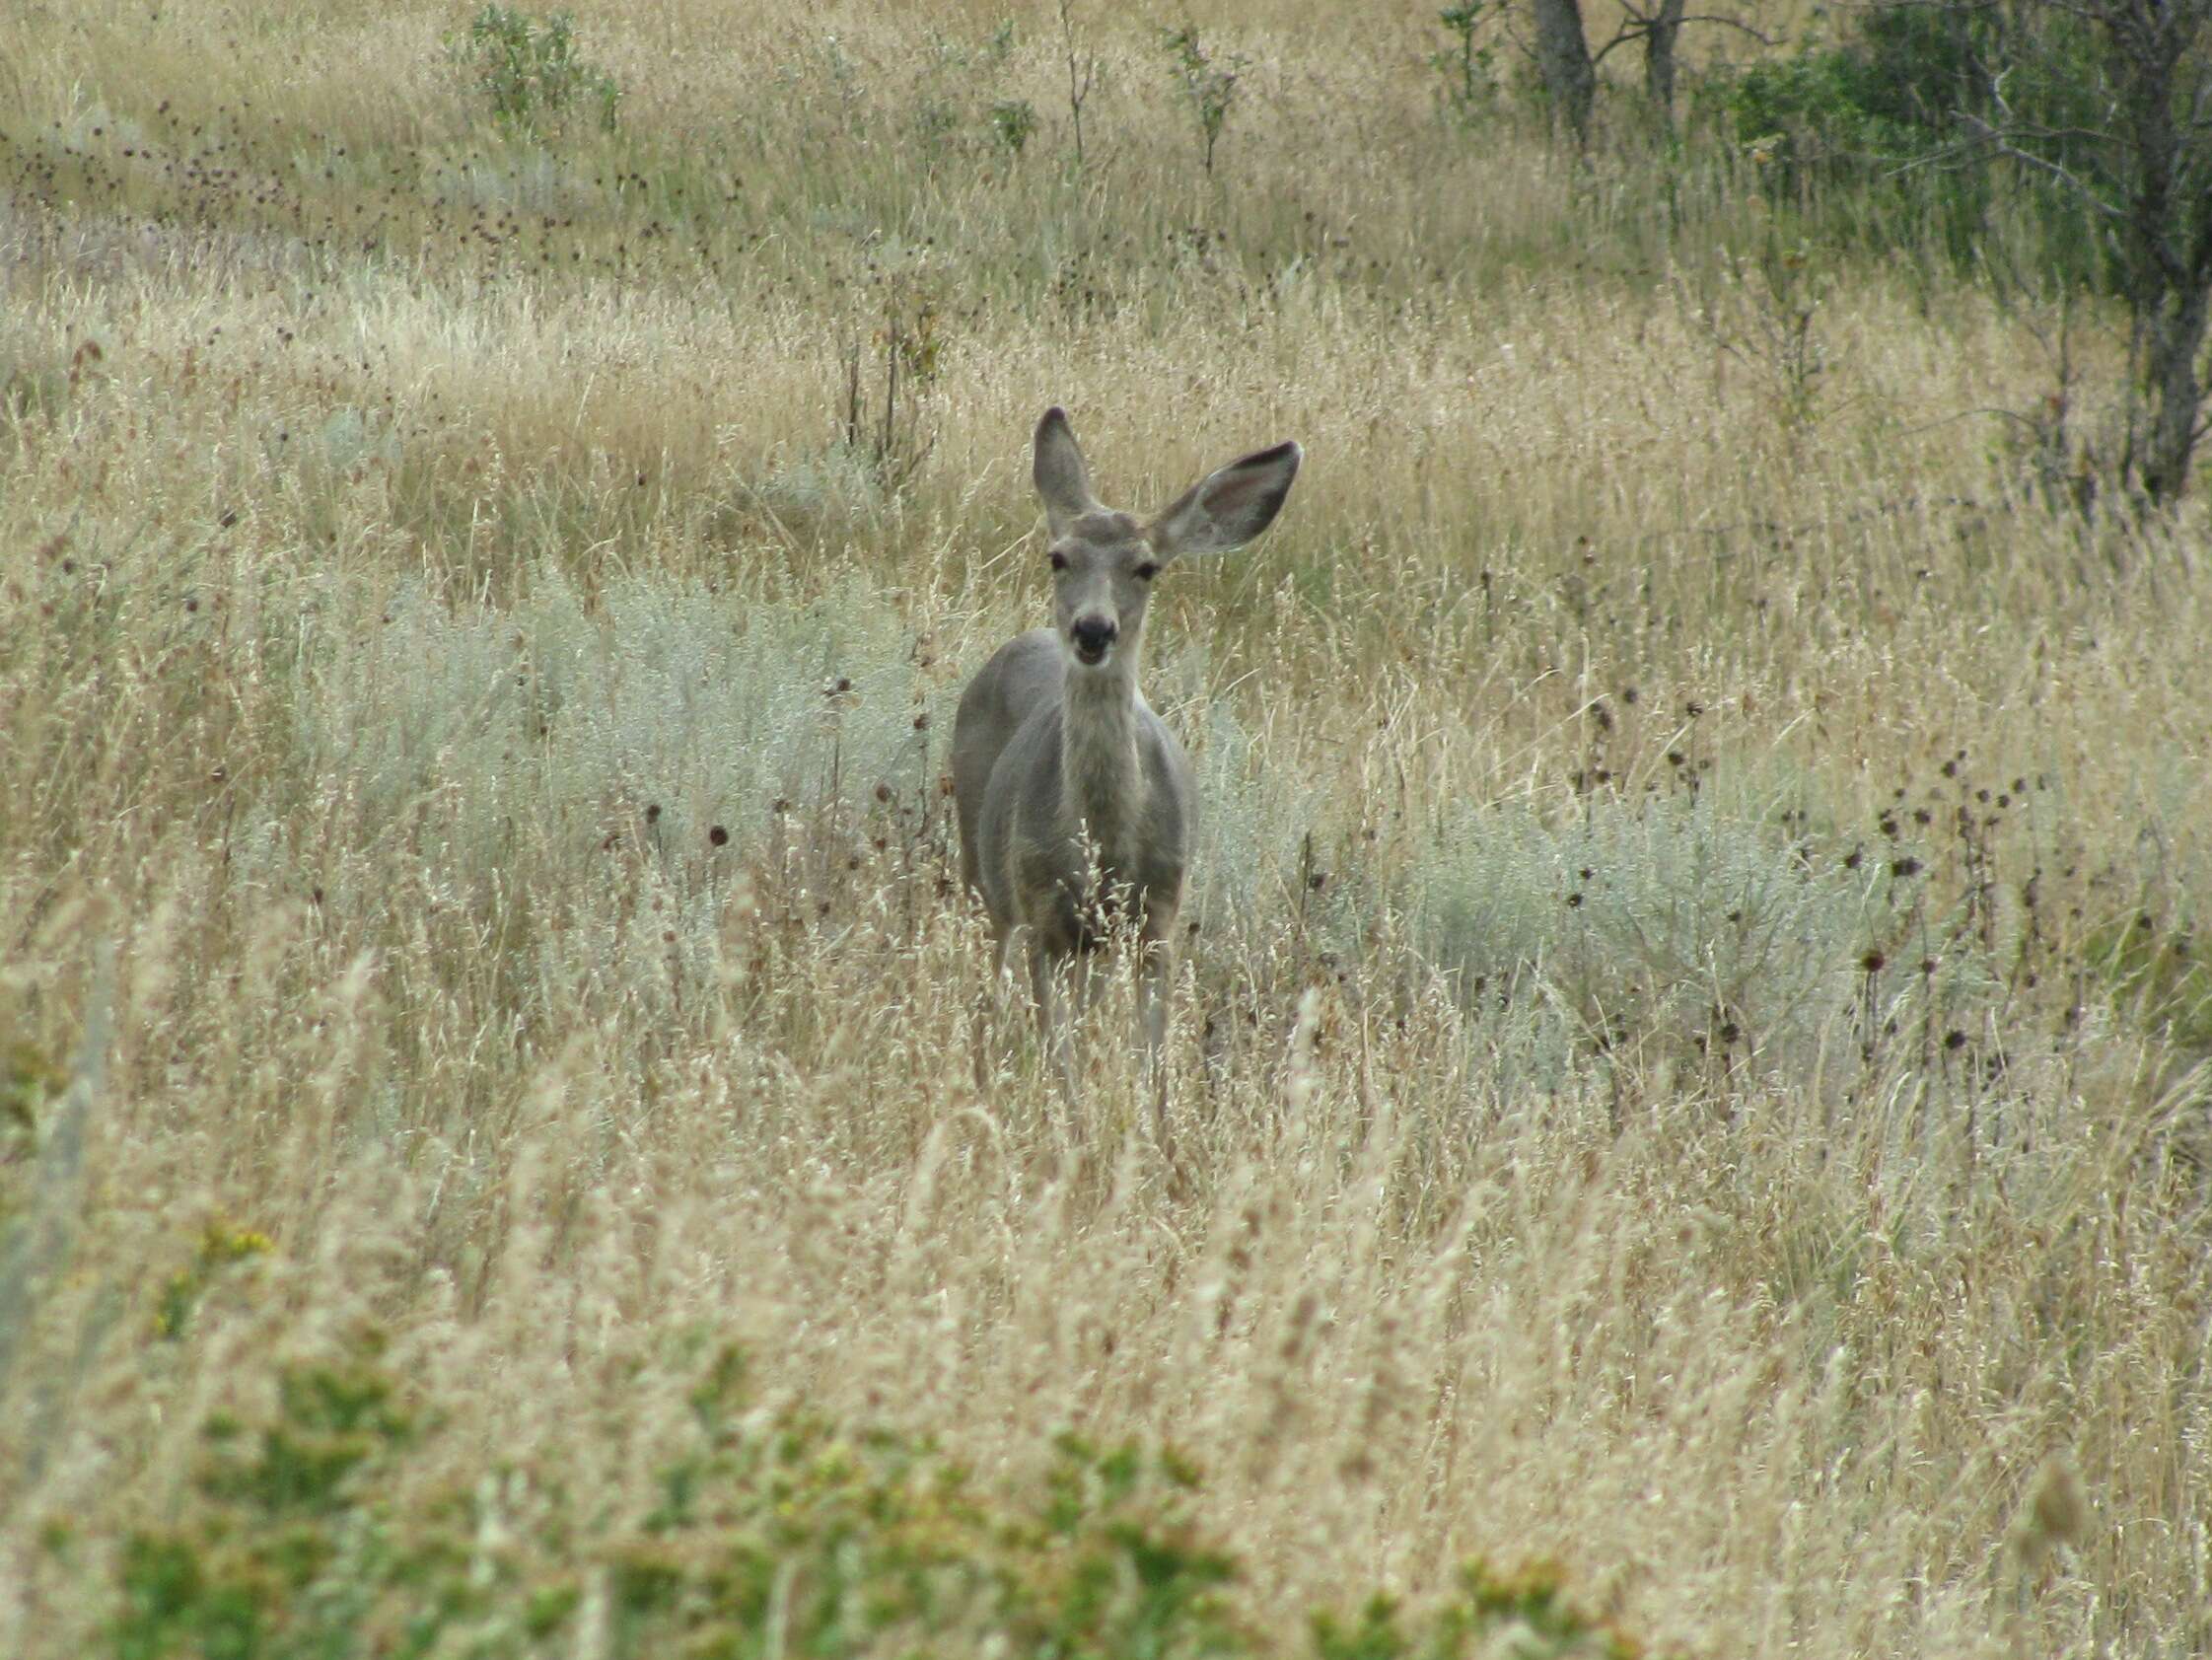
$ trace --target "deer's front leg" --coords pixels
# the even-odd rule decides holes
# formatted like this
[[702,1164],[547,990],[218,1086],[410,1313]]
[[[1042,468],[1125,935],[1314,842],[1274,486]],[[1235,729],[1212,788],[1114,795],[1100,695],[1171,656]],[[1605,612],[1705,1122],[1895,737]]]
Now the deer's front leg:
[[1040,1041],[1059,1074],[1064,1097],[1072,1110],[1078,1094],[1068,1026],[1057,1006],[1057,964],[1054,954],[1033,941],[1029,955],[1032,988]]
[[1169,1006],[1174,965],[1170,943],[1176,919],[1175,909],[1148,905],[1138,944],[1135,965],[1139,1032],[1144,1059],[1144,1074],[1152,1093],[1156,1130],[1163,1153],[1173,1162],[1174,1152],[1168,1121],[1168,1076],[1165,1051]]

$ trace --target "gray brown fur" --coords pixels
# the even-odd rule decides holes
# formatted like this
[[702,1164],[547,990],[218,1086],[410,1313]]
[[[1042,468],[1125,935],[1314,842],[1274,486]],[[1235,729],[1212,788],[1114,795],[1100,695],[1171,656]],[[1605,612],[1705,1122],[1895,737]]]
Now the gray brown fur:
[[1073,1083],[1064,1031],[1054,1013],[1057,971],[1104,943],[1115,927],[1131,927],[1141,945],[1141,1023],[1148,1058],[1157,1061],[1164,1038],[1167,951],[1183,896],[1195,810],[1193,779],[1181,746],[1144,700],[1139,685],[1145,616],[1152,581],[1172,559],[1230,551],[1264,532],[1286,499],[1302,456],[1295,443],[1256,453],[1209,474],[1149,523],[1100,505],[1064,410],[1045,413],[1035,432],[1034,476],[1047,514],[1055,623],[1020,635],[998,650],[963,692],[956,722],[953,761],[964,882],[985,902],[1003,962],[1017,935],[1025,941],[1038,1022],[1071,1090]]

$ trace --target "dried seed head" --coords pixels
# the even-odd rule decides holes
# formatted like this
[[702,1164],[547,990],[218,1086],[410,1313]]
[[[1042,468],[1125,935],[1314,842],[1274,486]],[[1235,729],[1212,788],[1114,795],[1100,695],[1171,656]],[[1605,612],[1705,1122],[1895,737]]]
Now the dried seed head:
[[2055,1456],[2043,1466],[2033,1500],[2032,1515],[2035,1526],[2054,1543],[2072,1544],[2086,1536],[2089,1520],[2089,1505],[2078,1477],[2068,1462]]
[[2012,1541],[2024,1565],[2032,1572],[2041,1570],[2060,1548],[2077,1544],[2087,1535],[2091,1509],[2076,1473],[2062,1455],[2054,1455],[2040,1468],[2027,1504],[2014,1524]]

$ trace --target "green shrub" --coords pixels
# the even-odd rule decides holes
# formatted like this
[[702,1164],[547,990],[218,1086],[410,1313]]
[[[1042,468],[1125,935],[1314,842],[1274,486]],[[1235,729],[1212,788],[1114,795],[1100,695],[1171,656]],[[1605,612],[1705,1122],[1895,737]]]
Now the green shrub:
[[488,3],[472,18],[463,34],[449,41],[449,48],[501,124],[529,130],[559,120],[574,104],[596,109],[601,127],[613,130],[621,92],[610,74],[578,55],[572,18],[564,12],[537,19],[518,9]]
[[[1190,1519],[1201,1475],[1177,1454],[1060,1437],[1037,1482],[1010,1495],[984,1489],[926,1440],[836,1425],[808,1412],[748,1410],[743,1363],[726,1350],[689,1395],[692,1413],[643,1514],[624,1517],[604,1492],[585,1499],[530,1470],[419,1469],[438,1454],[439,1427],[366,1338],[334,1362],[280,1368],[274,1409],[256,1429],[219,1415],[202,1425],[203,1462],[175,1525],[132,1535],[118,1554],[107,1651],[118,1660],[305,1660],[376,1655],[566,1656],[587,1647],[619,1660],[664,1656],[1002,1656],[1242,1660],[1271,1651],[1232,1605],[1239,1567]],[[1570,1606],[1553,1571],[1503,1577],[1474,1566],[1446,1606],[1410,1621],[1388,1598],[1370,1598],[1355,1618],[1315,1617],[1311,1652],[1321,1660],[1382,1660],[1500,1652],[1526,1657],[1631,1654],[1627,1640]]]
[[1000,143],[1012,153],[1020,154],[1035,131],[1037,117],[1034,107],[1027,99],[995,103],[989,112],[992,128]]
[[1162,31],[1162,42],[1171,58],[1171,76],[1189,109],[1199,142],[1204,173],[1212,175],[1216,148],[1223,133],[1241,79],[1249,62],[1240,54],[1219,55],[1203,45],[1196,26],[1187,25],[1182,28]]
[[1440,10],[1436,18],[1451,39],[1447,46],[1430,52],[1428,62],[1442,80],[1441,97],[1445,109],[1459,123],[1469,126],[1495,103],[1496,85],[1494,69],[1496,50],[1495,41],[1477,38],[1484,33],[1484,25],[1495,21],[1500,9],[1484,0],[1472,0]]
[[[1699,110],[1752,158],[1770,194],[1798,200],[1817,193],[1827,210],[1842,215],[1845,234],[1888,247],[1931,237],[1954,260],[1971,264],[2001,203],[2025,207],[2041,263],[2072,281],[2097,276],[2095,244],[2075,199],[2043,175],[2024,177],[2003,196],[1995,189],[1983,128],[2001,118],[1995,88],[2001,77],[2011,116],[2052,132],[2087,132],[2099,122],[2097,59],[2090,39],[2065,20],[2024,21],[1984,8],[1896,5],[1858,12],[1839,40],[1808,43],[1792,55],[1761,58],[1706,77],[1695,98]],[[2066,162],[2093,170],[2098,163],[2086,140]]]

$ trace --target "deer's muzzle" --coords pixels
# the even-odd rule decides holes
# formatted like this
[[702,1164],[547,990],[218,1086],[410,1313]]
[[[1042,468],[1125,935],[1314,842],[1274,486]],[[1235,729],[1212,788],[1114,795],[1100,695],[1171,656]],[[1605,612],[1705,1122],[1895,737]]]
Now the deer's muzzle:
[[1085,616],[1073,621],[1068,630],[1070,640],[1080,661],[1088,666],[1097,666],[1105,660],[1117,636],[1117,625],[1109,619],[1096,616]]

